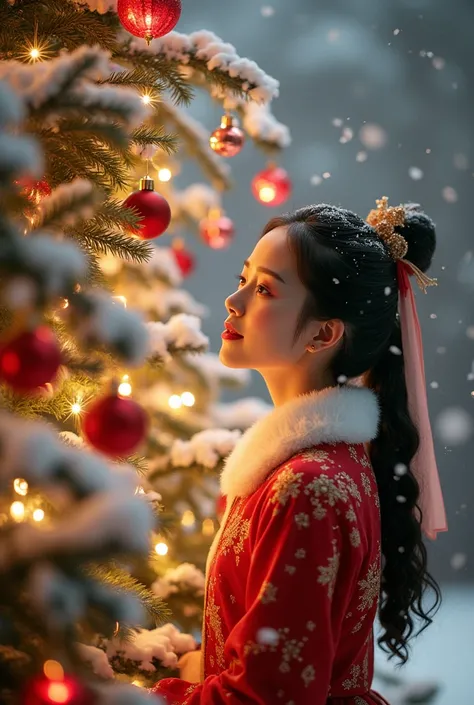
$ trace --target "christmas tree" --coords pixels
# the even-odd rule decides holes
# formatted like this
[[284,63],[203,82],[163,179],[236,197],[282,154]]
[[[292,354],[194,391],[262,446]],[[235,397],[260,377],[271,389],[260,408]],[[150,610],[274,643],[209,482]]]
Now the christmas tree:
[[[217,526],[217,474],[241,432],[267,408],[255,399],[230,405],[218,404],[221,385],[244,385],[246,374],[225,369],[210,352],[199,322],[206,311],[180,286],[193,265],[192,254],[175,235],[192,231],[213,249],[229,245],[234,227],[222,210],[222,192],[231,187],[227,158],[239,153],[247,136],[271,159],[289,142],[288,129],[274,118],[268,104],[278,93],[278,82],[210,32],[170,33],[179,16],[178,0],[150,2],[154,15],[135,16],[132,27],[126,2],[74,2],[70,0],[0,0],[0,77],[5,87],[2,102],[2,168],[0,368],[2,403],[2,543],[18,547],[17,559],[6,548],[3,567],[8,587],[1,598],[0,675],[2,702],[16,702],[24,682],[28,684],[27,702],[51,702],[49,686],[88,693],[93,689],[103,699],[118,697],[100,684],[115,679],[148,686],[164,675],[175,674],[179,655],[195,647],[202,614],[205,556]],[[253,180],[254,195],[266,204],[279,203],[291,187],[286,172],[272,164]],[[196,90],[204,90],[224,107],[221,126],[210,132],[185,112]],[[172,178],[184,158],[196,159],[206,181],[178,191]],[[124,691],[123,702],[138,702],[137,688]]]

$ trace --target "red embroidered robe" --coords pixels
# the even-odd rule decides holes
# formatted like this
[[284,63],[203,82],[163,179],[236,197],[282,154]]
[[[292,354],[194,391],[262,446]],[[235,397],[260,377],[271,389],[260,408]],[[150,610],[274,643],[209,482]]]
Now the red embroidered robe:
[[222,491],[228,498],[227,510],[208,559],[202,653],[202,679],[198,684],[178,679],[163,679],[153,691],[171,705],[374,705],[387,702],[370,688],[373,676],[373,624],[378,604],[381,573],[381,531],[377,484],[363,444],[376,436],[378,421],[378,405],[375,395],[367,389],[353,387],[331,388],[299,397],[273,410],[245,433],[229,457],[221,478]]

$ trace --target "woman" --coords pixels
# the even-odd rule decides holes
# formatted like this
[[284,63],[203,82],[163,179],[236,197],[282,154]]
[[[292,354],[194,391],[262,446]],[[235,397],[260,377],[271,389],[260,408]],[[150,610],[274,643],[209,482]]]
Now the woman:
[[[389,208],[384,197],[365,222],[350,211],[326,205],[310,206],[271,220],[242,270],[237,291],[226,299],[227,317],[220,356],[225,366],[257,369],[264,378],[275,408],[245,433],[226,462],[221,479],[221,491],[227,498],[227,509],[208,561],[200,679],[187,676],[200,656],[198,651],[182,659],[181,679],[163,679],[153,691],[172,705],[324,705],[379,705],[387,701],[370,688],[373,675],[373,625],[377,610],[383,630],[378,645],[405,664],[416,614],[428,626],[442,595],[428,570],[421,530],[432,538],[447,528],[427,415],[421,341],[408,274],[414,274],[422,287],[435,283],[423,274],[430,264],[436,246],[433,222],[413,205]],[[429,585],[435,592],[436,602],[427,613],[422,607],[422,594]]]

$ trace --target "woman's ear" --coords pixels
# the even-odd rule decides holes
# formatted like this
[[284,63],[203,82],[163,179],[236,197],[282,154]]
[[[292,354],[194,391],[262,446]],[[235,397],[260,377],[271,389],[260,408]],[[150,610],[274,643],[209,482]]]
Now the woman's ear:
[[337,345],[344,335],[345,327],[343,322],[338,319],[332,319],[328,321],[319,322],[319,329],[316,334],[314,334],[311,341],[308,346],[308,349],[312,352],[323,349],[328,349]]

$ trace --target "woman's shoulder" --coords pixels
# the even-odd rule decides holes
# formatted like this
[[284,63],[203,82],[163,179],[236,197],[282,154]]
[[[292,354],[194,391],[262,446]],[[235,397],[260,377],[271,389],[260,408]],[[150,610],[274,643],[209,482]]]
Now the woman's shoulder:
[[273,470],[260,488],[260,502],[272,504],[276,508],[292,508],[298,512],[304,504],[310,505],[316,513],[325,514],[328,507],[338,515],[342,508],[358,510],[367,498],[377,505],[377,485],[368,456],[362,444],[336,443],[338,444],[323,444],[302,450]]

